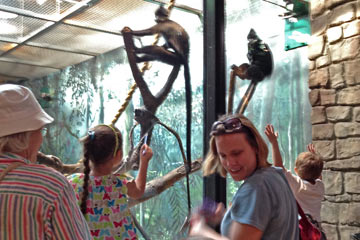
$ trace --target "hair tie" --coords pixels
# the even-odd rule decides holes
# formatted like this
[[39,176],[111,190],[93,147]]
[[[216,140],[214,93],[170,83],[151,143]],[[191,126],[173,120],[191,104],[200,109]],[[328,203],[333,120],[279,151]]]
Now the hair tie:
[[89,132],[88,130],[88,134],[90,138],[90,140],[94,140],[95,136],[95,131],[90,130]]

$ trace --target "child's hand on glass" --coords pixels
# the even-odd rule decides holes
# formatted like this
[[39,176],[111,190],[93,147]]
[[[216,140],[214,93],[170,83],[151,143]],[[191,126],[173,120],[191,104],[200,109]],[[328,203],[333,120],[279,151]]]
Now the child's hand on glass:
[[307,147],[308,151],[314,154],[316,154],[315,147],[313,143],[311,143],[307,145]]
[[265,129],[265,133],[269,140],[271,144],[275,143],[277,142],[278,134],[278,133],[274,131],[274,129],[273,125],[269,124],[267,124]]

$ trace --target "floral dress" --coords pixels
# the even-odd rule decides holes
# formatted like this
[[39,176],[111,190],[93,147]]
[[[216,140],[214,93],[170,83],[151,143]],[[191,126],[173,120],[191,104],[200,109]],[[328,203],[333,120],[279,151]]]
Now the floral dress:
[[[137,238],[136,229],[134,225],[128,208],[127,187],[126,185],[127,181],[126,176],[119,174],[110,174],[112,175],[100,176],[90,176],[89,189],[88,187],[89,194],[87,200],[87,208],[85,217],[88,223],[92,236],[94,240],[136,240]],[[80,205],[81,196],[83,189],[83,185],[84,173],[77,173],[69,176],[68,178],[75,191],[78,202]]]

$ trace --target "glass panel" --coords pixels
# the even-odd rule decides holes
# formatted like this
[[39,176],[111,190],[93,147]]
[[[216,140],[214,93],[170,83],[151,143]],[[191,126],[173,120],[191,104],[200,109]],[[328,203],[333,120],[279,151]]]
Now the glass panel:
[[[48,131],[41,149],[43,153],[59,156],[64,163],[76,163],[81,157],[81,146],[78,140],[87,133],[88,128],[99,123],[110,123],[127,96],[130,87],[134,82],[131,71],[124,48],[120,48],[77,65],[71,66],[46,77],[24,83],[32,89],[47,112],[56,120],[48,126]],[[181,238],[179,231],[188,213],[186,189],[186,182],[183,178],[161,194],[141,204],[135,206],[132,210],[143,228],[152,239],[172,239]],[[197,15],[174,9],[170,17],[185,28],[190,37],[190,64],[192,91],[192,160],[201,158],[203,154],[203,51],[203,42],[202,23]],[[148,170],[148,181],[164,176],[174,169],[183,165],[183,159],[175,137],[162,126],[156,125],[154,129],[151,144],[154,154]],[[156,116],[164,123],[172,128],[180,135],[184,148],[186,141],[186,130],[185,83],[183,70],[181,70],[167,98],[157,111]],[[123,134],[124,140],[123,155],[127,155],[129,148],[129,132],[134,123],[134,110],[143,105],[140,93],[137,89],[129,105],[116,124]],[[151,69],[145,72],[144,78],[154,95],[161,90],[168,77],[171,67],[159,62],[152,62]],[[202,180],[201,171],[190,175],[191,197],[194,207],[202,200]],[[139,140],[139,126],[134,131],[134,139],[135,145]],[[153,18],[149,20],[150,27],[153,22]],[[136,176],[136,171],[129,174]],[[139,232],[139,239],[143,238]]]
[[[244,63],[248,63],[247,54],[248,50],[247,45],[247,34],[252,27],[261,39],[270,46],[273,54],[274,64],[274,69],[271,76],[259,83],[244,114],[252,120],[266,141],[268,142],[264,132],[266,124],[273,124],[275,129],[279,134],[278,140],[281,152],[286,168],[293,170],[295,160],[298,154],[306,150],[306,146],[311,140],[311,125],[310,118],[311,110],[308,98],[308,94],[309,90],[307,85],[308,73],[308,66],[307,49],[303,47],[288,51],[285,51],[285,21],[277,15],[281,14],[286,10],[278,6],[260,0],[242,1],[231,0],[226,2],[226,51],[228,75],[227,79],[230,79],[230,66],[234,64],[238,66]],[[234,109],[236,108],[249,85],[250,81],[237,78],[235,88]],[[227,189],[228,202],[231,200],[240,183],[235,183],[229,178]],[[269,161],[272,162],[271,155],[271,147],[268,143],[269,149]],[[285,1],[277,1],[275,0],[271,2],[283,5]]]

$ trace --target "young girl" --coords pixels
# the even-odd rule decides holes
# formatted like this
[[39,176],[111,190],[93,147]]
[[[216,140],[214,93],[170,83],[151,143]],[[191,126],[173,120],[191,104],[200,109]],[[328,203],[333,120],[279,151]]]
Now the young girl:
[[117,239],[137,239],[136,229],[133,222],[128,208],[127,197],[137,199],[143,195],[145,188],[148,164],[153,154],[152,149],[144,143],[140,150],[140,165],[138,174],[135,180],[128,181],[125,175],[117,174],[112,174],[113,166],[118,166],[121,162],[123,156],[122,149],[122,137],[120,131],[112,125],[98,125],[90,130],[87,135],[82,139],[84,155],[84,173],[71,174],[68,178],[74,189],[82,212],[85,216],[90,228],[93,239],[102,239],[106,240]]

